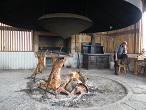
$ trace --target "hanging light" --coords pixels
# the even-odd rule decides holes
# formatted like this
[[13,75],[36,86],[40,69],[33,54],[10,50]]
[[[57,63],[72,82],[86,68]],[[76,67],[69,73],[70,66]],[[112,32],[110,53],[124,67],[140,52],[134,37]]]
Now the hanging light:
[[93,25],[93,22],[87,17],[75,14],[69,13],[55,13],[51,14],[47,14],[42,16],[37,20],[37,24],[45,29],[58,35],[64,38],[64,39],[70,37],[75,34],[76,34],[85,30]]

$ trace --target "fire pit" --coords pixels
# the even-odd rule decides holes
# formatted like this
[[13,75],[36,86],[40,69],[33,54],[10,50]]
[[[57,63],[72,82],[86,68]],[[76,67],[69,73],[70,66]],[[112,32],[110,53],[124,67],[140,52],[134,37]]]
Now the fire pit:
[[[69,94],[69,95],[62,91],[58,94],[56,99],[55,97],[52,90],[50,89],[47,90],[49,91],[45,93],[45,91],[41,89],[38,88],[38,86],[42,83],[44,83],[44,80],[41,78],[45,76],[45,74],[41,75],[36,78],[36,82],[33,82],[33,80],[29,80],[27,83],[22,86],[21,85],[21,89],[25,89],[25,92],[23,92],[23,96],[27,97],[28,98],[39,102],[45,104],[50,107],[52,106],[55,107],[61,107],[78,108],[93,107],[97,107],[113,103],[117,101],[122,99],[127,94],[124,86],[116,81],[101,77],[97,76],[90,75],[86,75],[87,79],[86,83],[81,83],[84,85],[80,85],[85,88],[82,90],[86,90],[84,92],[80,92],[77,94]],[[61,78],[64,83],[66,82],[66,76],[68,76],[68,73],[64,73],[66,74],[61,74]]]
[[46,74],[37,75],[37,77],[35,81],[33,79],[29,79],[29,80],[23,87],[22,85],[20,91],[24,91],[22,96],[26,96],[24,98],[29,97],[27,98],[32,99],[41,103],[45,104],[49,107],[61,107],[78,108],[97,107],[112,103],[117,101],[121,99],[127,94],[125,89],[123,85],[115,81],[105,78],[100,77],[95,75],[94,76],[90,74],[85,75],[81,72],[80,71],[70,70],[66,72],[60,74],[61,69],[64,63],[67,59],[68,57],[65,58],[58,61],[56,60],[57,56],[56,58],[52,53],[52,65],[53,63],[52,69],[50,74],[46,78]]

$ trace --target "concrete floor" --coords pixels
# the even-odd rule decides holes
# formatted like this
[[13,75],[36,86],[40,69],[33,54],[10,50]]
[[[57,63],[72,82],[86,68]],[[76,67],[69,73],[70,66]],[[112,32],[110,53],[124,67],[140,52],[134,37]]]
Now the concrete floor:
[[[42,104],[38,102],[28,98],[24,98],[24,97],[21,91],[19,91],[19,88],[29,80],[25,78],[31,75],[34,70],[0,70],[0,110],[56,110],[60,109],[69,110],[75,110],[74,108],[64,108],[48,107],[46,104]],[[100,107],[96,107],[84,108],[86,110],[146,110],[146,77],[145,77],[142,75],[138,76],[133,74],[130,72],[127,73],[127,75],[123,75],[125,74],[123,73],[118,76],[113,74],[115,72],[112,70],[108,69],[98,70],[96,69],[92,70],[78,69],[74,68],[74,70],[80,71],[86,74],[90,74],[91,75],[104,77],[115,80],[121,83],[127,88],[127,92],[128,92],[127,96],[120,100],[114,103],[107,105],[102,106]],[[62,68],[61,72],[67,72],[72,68]],[[51,68],[46,68],[43,73],[48,73],[48,75],[49,75]],[[76,110],[82,110],[83,108],[76,108]]]

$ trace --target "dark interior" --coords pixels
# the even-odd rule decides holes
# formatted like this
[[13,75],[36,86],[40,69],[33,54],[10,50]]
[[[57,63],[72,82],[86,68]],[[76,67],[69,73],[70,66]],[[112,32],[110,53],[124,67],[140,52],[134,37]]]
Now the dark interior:
[[63,46],[61,52],[64,53],[69,53],[71,50],[70,51],[71,47],[71,38],[64,39],[61,37],[57,36],[53,37],[55,36],[44,36],[40,35],[39,38],[39,51],[44,51],[48,49],[49,51],[58,52],[60,51],[61,46]]
[[90,0],[1,0],[0,3],[0,22],[17,27],[22,28],[34,30],[38,30],[47,31],[41,27],[36,24],[37,19],[42,16],[46,14],[55,13],[70,13],[77,14],[85,16],[89,18],[93,21],[94,25],[83,32],[88,33],[100,32],[119,29],[122,28],[129,26],[137,22],[141,19],[142,14],[141,9],[142,11],[142,7],[141,0]]

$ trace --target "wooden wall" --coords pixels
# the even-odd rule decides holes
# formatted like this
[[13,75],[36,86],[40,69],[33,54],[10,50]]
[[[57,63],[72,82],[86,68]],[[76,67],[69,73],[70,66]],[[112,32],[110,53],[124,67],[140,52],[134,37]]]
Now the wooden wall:
[[[105,53],[109,53],[113,52],[117,45],[121,44],[123,41],[127,41],[128,43],[128,53],[134,54],[135,53],[140,53],[142,48],[143,48],[142,45],[143,38],[142,33],[142,21],[140,20],[139,22],[131,26],[121,29],[113,31],[103,32],[96,33],[94,34],[95,38],[95,43],[101,43],[102,46],[104,46],[104,51]],[[84,33],[80,33],[80,34],[73,35],[71,38],[71,53],[74,53],[79,50],[80,52],[81,50],[81,43],[84,42],[91,42],[91,36],[88,35]],[[54,34],[47,32],[42,32],[34,31],[33,38],[33,47],[34,51],[38,51],[38,46],[39,42],[38,37],[40,35],[44,35],[55,36]]]
[[[140,52],[142,48],[142,38],[143,40],[142,33],[142,23],[140,20],[139,22],[131,26],[121,29],[113,31],[103,32],[96,33],[94,34],[95,38],[95,43],[101,43],[102,46],[104,46],[104,50],[106,53],[113,52],[117,45],[121,44],[123,41],[127,41],[128,43],[128,53],[140,53]],[[73,53],[77,50],[78,47],[80,51],[81,49],[81,43],[84,42],[91,42],[91,36],[84,34],[76,34],[78,35],[74,35],[72,36],[71,45],[71,52]],[[76,46],[77,48],[75,48]]]
[[0,52],[21,52],[19,51],[23,52],[22,51],[28,52],[29,51],[33,51],[32,46],[32,42],[33,40],[32,36],[32,32],[31,30],[27,30],[19,28],[14,27],[0,23]]

